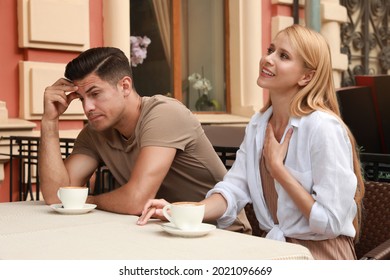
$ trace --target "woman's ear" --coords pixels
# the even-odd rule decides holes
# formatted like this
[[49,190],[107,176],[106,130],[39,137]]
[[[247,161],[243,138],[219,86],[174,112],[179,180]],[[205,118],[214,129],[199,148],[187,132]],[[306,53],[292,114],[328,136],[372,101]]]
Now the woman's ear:
[[315,70],[309,70],[309,71],[305,73],[302,79],[298,82],[299,86],[302,86],[303,87],[307,85],[312,79],[315,73]]

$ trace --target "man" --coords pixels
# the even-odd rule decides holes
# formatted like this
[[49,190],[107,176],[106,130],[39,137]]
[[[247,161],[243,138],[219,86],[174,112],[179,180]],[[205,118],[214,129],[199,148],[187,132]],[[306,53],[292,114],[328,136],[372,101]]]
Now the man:
[[[39,153],[39,170],[42,194],[47,204],[58,203],[57,191],[59,187],[69,185],[84,186],[100,163],[104,163],[115,178],[117,188],[110,192],[88,197],[87,202],[97,205],[98,209],[119,213],[137,215],[141,214],[144,204],[151,198],[163,198],[169,201],[199,201],[205,198],[205,193],[225,176],[226,170],[218,157],[195,116],[182,104],[174,99],[158,95],[151,97],[140,97],[134,88],[131,67],[127,57],[119,49],[108,47],[102,47],[86,50],[66,66],[65,75],[66,79],[62,78],[46,89],[44,95],[44,112],[41,124],[41,139]],[[79,99],[82,103],[84,111],[88,119],[88,123],[78,135],[71,155],[63,162],[60,151],[58,127],[60,115],[64,113],[73,99]],[[241,215],[243,225],[239,220],[231,230],[250,231],[250,227],[245,215]]]

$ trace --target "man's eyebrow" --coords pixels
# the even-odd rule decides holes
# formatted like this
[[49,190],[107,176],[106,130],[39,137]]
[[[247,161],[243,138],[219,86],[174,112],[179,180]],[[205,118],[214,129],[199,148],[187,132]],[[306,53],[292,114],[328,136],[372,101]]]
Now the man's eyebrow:
[[[94,90],[94,89],[99,88],[97,86],[93,86],[91,87],[85,91],[85,94],[87,94]],[[82,95],[78,92],[77,91],[75,92],[81,99]]]
[[90,92],[96,88],[97,88],[97,86],[93,86],[91,87],[88,89],[87,89],[85,93],[89,93]]

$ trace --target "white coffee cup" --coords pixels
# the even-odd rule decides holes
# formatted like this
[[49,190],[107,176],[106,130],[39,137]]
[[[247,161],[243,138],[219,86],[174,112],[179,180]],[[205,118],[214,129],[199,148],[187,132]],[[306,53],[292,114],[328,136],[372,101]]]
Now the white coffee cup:
[[86,187],[70,186],[65,186],[67,187],[62,187],[58,189],[57,195],[60,200],[61,200],[62,204],[65,209],[82,209],[87,199],[88,193],[88,188]]
[[[204,203],[194,202],[178,202],[166,205],[163,209],[163,215],[172,223],[178,228],[182,230],[194,230],[198,228],[202,223],[204,217],[205,207]],[[170,210],[170,212],[167,211]]]

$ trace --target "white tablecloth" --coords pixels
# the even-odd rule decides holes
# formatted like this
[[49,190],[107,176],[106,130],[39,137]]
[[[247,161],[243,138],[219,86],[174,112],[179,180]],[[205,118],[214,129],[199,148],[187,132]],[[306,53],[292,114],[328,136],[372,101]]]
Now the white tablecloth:
[[126,259],[149,260],[173,260],[177,259],[186,260],[271,259],[312,259],[310,252],[303,246],[266,239],[217,229],[202,237],[192,238],[187,238],[170,235],[162,230],[160,221],[153,221],[144,226],[135,225],[138,217],[111,213],[94,209],[91,213],[79,215],[68,215],[60,214],[41,202],[13,202],[9,203],[0,203],[0,259],[16,260],[21,259],[63,260],[92,259],[115,260]]

